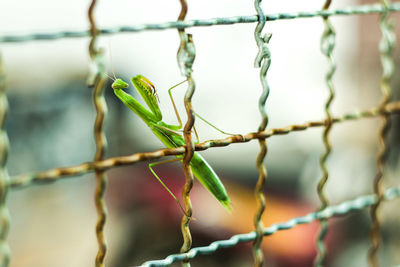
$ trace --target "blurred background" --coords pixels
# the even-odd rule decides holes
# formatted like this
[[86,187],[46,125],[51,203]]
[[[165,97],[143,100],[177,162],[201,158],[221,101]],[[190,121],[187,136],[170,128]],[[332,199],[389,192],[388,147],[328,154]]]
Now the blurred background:
[[[10,108],[7,125],[10,142],[8,169],[10,176],[93,161],[95,150],[93,131],[95,113],[90,90],[86,85],[90,62],[88,51],[89,37],[18,43],[1,43],[0,48],[7,77]],[[9,237],[12,254],[11,266],[93,266],[97,248],[94,226],[97,218],[93,199],[95,183],[93,173],[71,179],[65,179],[52,184],[11,191],[7,199],[12,221]],[[197,53],[193,69],[196,87],[192,105],[197,112],[218,127],[228,132],[244,134],[256,131],[260,121],[257,104],[261,91],[259,71],[252,66],[258,49],[253,38],[255,23],[191,28],[186,31],[192,33]],[[182,213],[176,203],[150,173],[147,161],[127,167],[120,167],[107,172],[109,182],[106,197],[109,215],[106,227],[106,236],[108,243],[107,266],[130,266],[178,252],[182,243],[180,224]],[[268,75],[271,91],[266,106],[270,118],[268,129],[324,119],[324,107],[328,94],[324,79],[329,64],[320,51],[320,40],[324,27],[321,17],[267,22],[265,29],[273,35],[270,44],[272,63]],[[201,153],[222,179],[232,199],[234,212],[229,215],[197,181],[191,194],[195,220],[191,222],[194,246],[202,246],[238,233],[245,233],[253,230],[253,215],[256,208],[253,189],[258,177],[255,162],[259,148],[257,141],[209,149]],[[319,205],[315,186],[321,176],[318,160],[324,151],[321,127],[267,139],[268,153],[265,162],[269,173],[266,186],[267,204],[264,220],[266,226],[314,211]],[[334,79],[336,96],[331,109],[334,115],[340,115],[377,106],[380,100],[379,84],[381,72],[378,44],[381,37],[377,14],[330,17],[337,34],[334,55],[338,66]],[[153,82],[157,88],[165,123],[176,124],[176,119],[167,92],[168,88],[182,81],[176,60],[179,38],[176,30],[170,30],[120,34],[99,37],[99,44],[107,52],[109,72],[125,79],[141,74]],[[377,134],[380,121],[376,118],[334,124],[330,137],[333,149],[328,162],[330,177],[326,189],[329,200],[334,204],[372,192],[372,183],[376,170]],[[0,35],[11,35],[88,29],[87,10],[90,1],[73,0],[60,2],[46,0],[28,1],[5,0],[0,2]],[[143,122],[117,99],[109,84],[105,93],[109,111],[106,122],[108,144],[107,157],[126,155],[163,148],[162,143],[154,136]],[[366,254],[370,245],[368,235],[370,224],[368,209],[329,219],[328,246],[328,266],[366,266]],[[96,13],[98,28],[175,21],[180,10],[179,1],[104,1],[99,2]],[[264,239],[263,246],[267,266],[312,266],[318,224],[314,223],[278,233]],[[382,205],[382,237],[384,242],[379,255],[383,267],[400,264],[399,248],[400,241],[398,199]],[[252,1],[188,1],[189,10],[186,20],[249,15],[255,14]],[[252,266],[251,244],[243,244],[231,249],[223,249],[209,256],[201,256],[192,261],[194,266]],[[389,138],[391,152],[388,159],[385,186],[399,185],[399,117],[392,116],[392,127]],[[286,0],[263,3],[266,14],[319,10],[325,1],[305,1]],[[155,167],[157,172],[178,197],[184,182],[184,174],[180,163],[171,163]],[[198,119],[196,125],[201,141],[226,137]],[[333,1],[331,9],[374,3],[370,1],[338,1]],[[174,97],[184,121],[185,113],[182,101],[185,85],[174,91]],[[397,70],[393,80],[393,99],[398,101],[400,80]],[[392,14],[397,35],[399,31],[400,15]],[[395,64],[400,65],[398,44],[394,53]]]

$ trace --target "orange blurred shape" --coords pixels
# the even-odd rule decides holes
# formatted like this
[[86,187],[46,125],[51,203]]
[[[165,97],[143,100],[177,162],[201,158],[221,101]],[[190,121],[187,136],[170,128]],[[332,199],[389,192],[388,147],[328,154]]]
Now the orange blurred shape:
[[[204,223],[216,228],[236,234],[241,233],[247,233],[254,230],[254,225],[253,221],[257,206],[254,193],[248,188],[230,184],[226,184],[230,196],[233,204],[233,210],[232,214],[228,214],[221,205],[215,205],[215,200],[203,194],[209,194],[205,190],[195,191],[193,195],[193,199],[195,214],[194,216]],[[318,229],[318,224],[314,222],[310,224],[298,225],[291,229],[287,230],[281,230],[269,236],[265,236],[262,245],[264,251],[278,258],[296,259],[299,262],[303,262],[313,258],[315,253],[315,236]],[[276,223],[286,222],[295,217],[301,217],[314,210],[310,206],[300,202],[296,199],[284,196],[273,195],[266,193],[266,209],[263,216],[263,221],[265,228]],[[196,203],[203,203],[200,205]]]

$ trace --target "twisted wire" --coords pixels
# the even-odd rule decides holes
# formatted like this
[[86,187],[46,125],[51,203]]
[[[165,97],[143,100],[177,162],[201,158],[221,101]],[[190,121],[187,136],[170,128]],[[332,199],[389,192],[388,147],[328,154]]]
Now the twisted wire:
[[[328,98],[325,104],[326,124],[323,133],[323,142],[325,150],[321,156],[319,162],[322,175],[317,185],[317,193],[321,203],[319,209],[321,210],[326,208],[329,204],[328,198],[325,193],[325,189],[329,176],[327,165],[327,160],[331,152],[332,146],[329,139],[329,135],[332,127],[332,117],[330,107],[335,95],[332,79],[336,69],[336,65],[332,54],[335,44],[335,32],[331,23],[330,22],[328,17],[323,17],[325,29],[321,39],[321,52],[328,58],[329,69],[326,75],[325,80],[329,93]],[[320,229],[316,240],[317,250],[317,254],[314,262],[314,266],[323,266],[327,252],[326,247],[324,243],[324,239],[328,230],[328,223],[326,219],[320,219]],[[326,10],[330,7],[331,1],[327,0],[322,8]]]
[[[262,93],[259,99],[259,103],[258,103],[261,120],[258,130],[259,133],[266,129],[268,122],[268,116],[265,109],[265,104],[269,94],[270,89],[266,77],[269,68],[271,63],[271,54],[268,45],[271,35],[269,34],[261,35],[266,22],[266,18],[261,6],[261,0],[255,0],[254,5],[258,15],[258,22],[255,29],[254,35],[258,49],[258,51],[254,63],[255,68],[260,68],[260,81],[262,85]],[[265,138],[258,138],[260,150],[257,156],[256,164],[259,175],[257,183],[254,192],[257,202],[257,209],[254,216],[254,225],[256,230],[257,236],[253,244],[253,248],[254,266],[262,266],[264,262],[264,257],[261,248],[263,237],[263,231],[264,227],[262,221],[262,216],[266,207],[265,197],[263,192],[267,177],[267,171],[264,162],[267,152],[267,146]]]
[[[311,223],[316,220],[325,219],[335,216],[340,216],[345,215],[352,211],[363,209],[376,203],[377,199],[376,195],[372,194],[373,195],[367,195],[361,196],[349,201],[345,201],[337,205],[329,206],[322,210],[315,212],[313,212],[301,217],[293,218],[285,222],[273,224],[271,226],[264,228],[263,235],[272,235],[282,230],[288,230],[293,228],[298,225]],[[248,233],[235,235],[228,239],[216,241],[207,246],[193,248],[186,253],[180,254],[172,254],[162,260],[147,261],[140,266],[146,267],[169,266],[173,263],[185,259],[192,259],[200,255],[206,255],[211,254],[222,248],[230,248],[235,246],[240,243],[253,241],[257,236],[255,231]],[[400,197],[400,186],[393,187],[386,190],[383,199],[386,200],[392,200]]]
[[[107,108],[104,96],[104,91],[106,79],[105,75],[106,71],[101,51],[97,48],[96,43],[98,32],[93,15],[97,0],[92,0],[88,12],[88,16],[90,24],[91,40],[89,46],[89,54],[95,69],[93,74],[94,80],[93,79],[94,84],[93,99],[96,110],[96,116],[94,128],[94,134],[96,146],[95,161],[101,161],[104,157],[106,146],[106,138],[103,130],[104,120],[107,112]],[[97,214],[96,231],[96,235],[98,246],[98,250],[95,261],[96,267],[104,267],[104,261],[107,249],[107,246],[104,235],[104,229],[106,221],[107,213],[104,196],[106,190],[107,178],[103,170],[95,170],[96,176],[96,185],[94,197]]]
[[[178,33],[180,38],[180,45],[177,54],[178,65],[183,76],[185,76],[188,82],[188,88],[184,97],[184,104],[187,115],[187,121],[184,127],[183,132],[185,143],[185,153],[183,159],[183,165],[185,176],[185,185],[182,191],[182,196],[185,209],[185,213],[181,221],[181,229],[184,241],[181,250],[181,254],[189,251],[192,245],[192,239],[189,225],[192,214],[192,206],[190,198],[190,192],[193,186],[193,174],[190,166],[190,162],[194,154],[194,146],[191,134],[194,123],[193,107],[192,106],[191,100],[195,90],[195,83],[192,74],[192,67],[195,57],[195,49],[191,34],[187,34],[184,29],[178,29]],[[178,21],[183,21],[186,16],[188,8],[185,0],[180,0],[181,7],[181,11],[178,18]],[[189,260],[182,260],[182,266],[190,266]]]
[[[258,15],[250,15],[248,16],[242,16],[226,17],[196,20],[166,22],[157,24],[145,24],[129,26],[122,26],[105,28],[99,29],[99,33],[103,35],[109,35],[122,33],[148,31],[151,30],[163,30],[176,28],[180,29],[192,27],[201,27],[219,25],[229,25],[241,23],[251,23],[258,22]],[[270,14],[266,14],[266,21],[271,21],[293,19],[303,18],[324,17],[343,15],[363,15],[383,12],[384,8],[379,4],[373,4],[371,5],[361,5],[333,10],[322,10],[286,13]],[[55,40],[63,38],[82,38],[91,35],[89,30],[74,31],[62,31],[42,33],[38,33],[19,35],[0,35],[0,42],[10,43],[31,41],[50,40]],[[394,3],[389,6],[389,10],[395,12],[400,11],[400,3]]]
[[7,240],[9,230],[10,220],[9,212],[7,206],[7,195],[9,187],[9,178],[6,166],[7,158],[8,156],[9,142],[7,133],[5,129],[5,123],[8,111],[8,102],[6,92],[6,80],[5,73],[3,68],[1,54],[0,55],[0,267],[8,267],[10,260],[10,249]]
[[[378,211],[382,201],[383,195],[383,182],[385,161],[388,153],[388,147],[386,138],[390,128],[390,122],[388,114],[381,114],[381,124],[378,137],[379,147],[377,155],[377,172],[373,184],[373,188],[374,192],[377,196],[377,202],[371,206],[370,213],[372,223],[370,231],[371,247],[368,254],[369,265],[374,267],[379,266],[378,257],[377,257],[380,244],[380,223],[378,215]],[[380,17],[379,21],[379,25],[382,33],[382,37],[379,46],[382,67],[381,88],[382,98],[380,103],[380,107],[384,107],[390,100],[391,94],[391,88],[390,83],[394,70],[394,65],[392,57],[392,54],[395,41],[395,36],[393,30],[393,26],[389,21],[389,7],[390,1],[386,0],[381,0],[382,4],[384,7],[384,11]]]
[[[40,184],[54,182],[61,178],[72,177],[85,174],[92,171],[99,170],[107,170],[114,167],[121,166],[131,165],[138,162],[154,160],[169,156],[181,155],[185,153],[185,147],[178,147],[176,148],[166,148],[150,152],[135,153],[131,155],[125,156],[114,157],[98,161],[84,163],[68,167],[56,168],[38,172],[23,174],[11,177],[9,182],[12,189],[23,188],[35,184]],[[282,128],[276,128],[270,129],[260,132],[253,132],[242,135],[236,135],[221,139],[209,140],[195,145],[195,151],[201,151],[216,147],[225,147],[237,143],[245,143],[257,139],[290,134],[290,133],[303,131],[312,128],[326,126],[326,120],[320,120],[318,121],[312,121],[301,124],[290,125]],[[339,123],[347,121],[356,120],[363,118],[372,118],[382,114],[387,114],[392,115],[400,113],[400,101],[395,101],[388,104],[381,108],[377,107],[332,118],[332,123]]]

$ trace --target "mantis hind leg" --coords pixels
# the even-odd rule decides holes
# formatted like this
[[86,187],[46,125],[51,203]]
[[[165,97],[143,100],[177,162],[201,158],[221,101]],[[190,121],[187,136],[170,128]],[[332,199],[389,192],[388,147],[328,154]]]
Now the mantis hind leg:
[[[183,125],[177,109],[174,101],[172,95],[171,90],[182,84],[188,80],[185,80],[175,85],[168,89],[168,93],[174,109],[176,115],[180,128],[182,128],[182,124]],[[196,129],[194,125],[193,124],[193,128],[197,141],[198,144],[199,142],[199,137]]]
[[[178,112],[174,101],[172,95],[171,90],[177,87],[187,81],[188,80],[185,80],[181,82],[168,89],[168,94],[169,92],[170,99],[173,105],[174,110],[178,120],[180,128],[182,128],[182,122]],[[195,116],[199,118],[203,121],[210,126],[223,134],[228,135],[232,135],[230,136],[236,135],[240,135],[238,134],[234,134],[226,132],[218,128],[208,121],[198,114],[199,113],[194,112]],[[199,137],[196,129],[194,125],[193,128],[196,136],[197,142],[198,144],[199,142]]]
[[226,132],[218,128],[208,121],[199,115],[198,113],[194,112],[195,116],[199,118],[203,121],[210,126],[223,134],[228,135],[240,135],[238,134],[234,134]]
[[148,165],[150,170],[152,173],[161,184],[175,200],[184,214],[188,217],[184,209],[180,201],[179,200],[166,185],[161,179],[155,172],[153,169],[153,167],[158,165],[171,162],[179,161],[182,159],[178,158],[174,158],[176,159],[172,159],[159,162],[152,163]]

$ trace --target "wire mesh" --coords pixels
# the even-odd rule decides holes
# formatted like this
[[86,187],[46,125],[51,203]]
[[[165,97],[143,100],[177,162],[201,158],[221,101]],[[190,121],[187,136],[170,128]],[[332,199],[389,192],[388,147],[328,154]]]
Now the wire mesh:
[[[309,12],[266,14],[260,6],[261,1],[254,1],[257,15],[185,21],[188,5],[184,0],[180,1],[182,9],[177,21],[163,23],[98,29],[92,13],[97,1],[93,0],[88,11],[90,30],[84,31],[67,31],[52,33],[36,33],[24,35],[0,35],[0,43],[9,43],[91,36],[89,54],[94,68],[88,83],[93,87],[93,98],[97,114],[94,129],[94,134],[97,150],[93,161],[76,165],[23,174],[8,178],[6,166],[8,143],[7,133],[3,126],[8,109],[6,90],[5,75],[0,59],[0,133],[0,266],[8,266],[10,259],[7,237],[9,222],[6,196],[9,189],[28,187],[34,184],[43,184],[92,172],[96,173],[97,183],[95,193],[95,200],[98,216],[96,227],[98,251],[95,261],[97,266],[103,266],[107,248],[104,232],[105,223],[107,216],[104,197],[107,178],[105,172],[115,167],[172,156],[183,155],[183,163],[186,179],[186,183],[182,192],[185,208],[185,213],[181,225],[184,242],[180,254],[173,254],[162,260],[144,262],[142,266],[167,266],[179,260],[189,266],[189,260],[201,255],[210,254],[222,248],[232,247],[240,243],[253,241],[254,266],[263,266],[264,260],[260,246],[264,236],[317,220],[321,223],[321,229],[317,241],[318,253],[314,266],[323,266],[326,254],[324,239],[327,229],[327,221],[334,216],[347,214],[352,211],[371,207],[372,228],[371,235],[372,246],[369,253],[370,266],[378,266],[377,253],[380,244],[378,210],[383,200],[391,200],[400,197],[400,187],[393,187],[384,191],[382,185],[387,147],[386,137],[389,130],[389,117],[400,112],[400,101],[390,101],[391,92],[390,81],[393,75],[394,69],[392,54],[394,43],[393,27],[388,18],[391,12],[400,11],[400,3],[393,3],[383,0],[381,4],[359,6],[333,10],[328,10],[331,1],[326,1],[322,10]],[[153,30],[164,30],[172,28],[179,30],[180,42],[177,57],[181,72],[188,82],[188,87],[185,97],[185,106],[188,118],[183,131],[185,146],[110,158],[104,158],[106,143],[104,125],[107,108],[104,97],[105,77],[106,72],[102,50],[97,47],[96,39],[102,35]],[[255,62],[255,67],[260,69],[260,81],[263,90],[259,100],[259,109],[262,118],[258,131],[240,135],[233,135],[223,139],[210,140],[197,144],[193,144],[191,135],[194,119],[194,113],[191,101],[195,91],[195,83],[192,74],[192,66],[196,55],[192,35],[185,32],[186,28],[256,22],[257,26],[255,30],[255,39],[259,50]],[[209,246],[192,248],[192,239],[189,227],[192,211],[189,194],[193,184],[193,175],[189,164],[194,152],[216,147],[222,147],[237,143],[244,143],[258,139],[260,148],[256,163],[259,174],[259,179],[255,188],[255,193],[258,203],[258,209],[254,218],[254,231],[246,234],[234,235],[230,239],[213,242]],[[321,50],[328,60],[328,69],[325,79],[329,94],[325,107],[325,119],[286,126],[288,127],[267,129],[268,117],[265,108],[270,89],[266,77],[271,61],[271,53],[268,45],[271,35],[261,33],[267,21],[317,17],[323,17],[325,29],[321,39]],[[321,203],[318,211],[264,228],[261,219],[266,208],[265,203],[264,189],[267,173],[264,162],[267,152],[266,140],[272,137],[310,129],[315,127],[323,127],[323,141],[325,150],[320,160],[322,175],[317,190]],[[380,49],[383,72],[381,81],[382,99],[379,105],[370,109],[335,117],[331,113],[330,109],[334,96],[334,92],[332,79],[336,69],[336,65],[333,55],[335,44],[335,32],[328,17],[339,15],[358,15],[380,13],[380,26],[382,33]],[[377,158],[378,171],[374,184],[374,195],[367,195],[336,205],[330,205],[324,191],[329,174],[326,162],[332,147],[329,138],[330,130],[334,124],[371,117],[380,117],[383,125],[379,131],[380,147]]]

